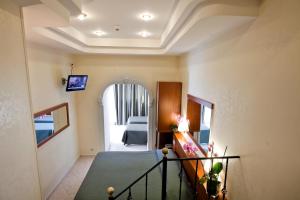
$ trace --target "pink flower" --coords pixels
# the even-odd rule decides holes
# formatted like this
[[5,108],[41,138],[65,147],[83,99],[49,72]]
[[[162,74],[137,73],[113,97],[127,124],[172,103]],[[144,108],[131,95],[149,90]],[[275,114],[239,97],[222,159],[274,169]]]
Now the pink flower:
[[211,152],[213,151],[214,146],[214,142],[211,142],[213,143],[208,144],[208,151]]
[[211,152],[212,150],[212,149],[208,144],[208,151]]
[[192,143],[187,143],[183,145],[183,149],[187,151],[188,152],[194,152],[198,149],[195,147],[194,147]]

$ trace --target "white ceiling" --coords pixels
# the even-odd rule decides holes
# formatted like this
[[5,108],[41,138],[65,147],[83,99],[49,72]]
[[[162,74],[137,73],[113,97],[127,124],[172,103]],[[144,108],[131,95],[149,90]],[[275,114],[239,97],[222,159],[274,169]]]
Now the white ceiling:
[[[145,29],[153,34],[149,38],[160,38],[160,37],[166,26],[175,7],[177,0],[105,0],[91,0],[82,4],[82,12],[87,14],[87,18],[83,21],[78,20],[76,17],[72,17],[70,24],[72,26],[82,33],[87,37],[98,37],[92,33],[96,30],[102,30],[108,34],[102,37],[111,38],[138,38],[137,33]],[[139,17],[139,15],[144,12],[149,12],[153,14],[155,18],[151,21],[147,22],[142,21]],[[121,30],[117,32],[114,30],[114,25],[119,25]]]
[[[211,40],[236,28],[246,23],[251,23],[257,17],[260,0],[145,0],[34,0],[36,1],[28,0],[27,5],[25,0],[22,0],[22,6],[26,5],[23,9],[26,40],[46,44],[74,52],[81,53],[118,54],[178,54],[185,53],[208,39]],[[145,11],[153,13],[154,17],[153,21],[145,22],[140,20],[138,16]],[[143,30],[153,33],[150,37],[146,38],[141,37],[136,33]],[[88,17],[82,22],[75,17],[81,12],[86,13]],[[93,34],[94,30],[100,30],[106,32],[106,35],[100,37]],[[120,31],[113,30],[115,25],[120,25]]]

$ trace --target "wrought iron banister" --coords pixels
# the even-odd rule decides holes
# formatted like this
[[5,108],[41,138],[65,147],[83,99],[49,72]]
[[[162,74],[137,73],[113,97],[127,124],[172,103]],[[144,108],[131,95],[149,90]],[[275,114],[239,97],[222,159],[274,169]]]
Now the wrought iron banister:
[[188,160],[204,160],[219,159],[236,159],[241,157],[239,156],[223,156],[221,157],[205,157],[189,158],[169,158],[166,160],[171,161],[178,161],[183,160],[181,161]]
[[[225,196],[227,192],[226,189],[227,177],[228,167],[228,163],[230,159],[237,159],[241,157],[239,156],[228,156],[208,157],[186,158],[167,158],[168,150],[167,148],[163,148],[162,151],[163,155],[164,155],[162,159],[154,165],[148,170],[134,181],[128,186],[120,192],[114,197],[113,194],[115,190],[112,186],[107,188],[108,198],[110,200],[115,200],[127,191],[129,191],[129,196],[128,194],[127,200],[128,200],[132,199],[131,192],[131,188],[138,182],[145,177],[145,199],[147,200],[148,175],[148,174],[162,163],[163,164],[162,169],[162,187],[161,198],[162,200],[166,200],[167,198],[167,165],[168,161],[179,161],[181,165],[180,166],[180,170],[179,177],[180,175],[179,195],[179,199],[181,199],[182,178],[183,170],[183,162],[186,161],[196,161],[196,166],[194,182],[194,199],[197,199],[197,194],[196,187],[198,180],[197,181],[198,165],[198,161],[201,160],[212,160],[212,162],[216,159],[226,159],[225,171],[224,184],[222,191],[223,195],[223,200],[225,199]],[[210,198],[209,195],[208,198]]]
[[[163,162],[163,160],[160,160],[159,162],[154,165],[148,170],[134,181],[127,187],[123,190],[120,192],[114,197],[112,195],[114,191],[114,188],[109,186],[110,190],[108,188],[107,191],[109,195],[111,193],[109,200],[113,200],[118,198],[119,197],[128,190],[139,181],[146,176],[147,177],[147,176],[149,173]],[[146,182],[147,182],[147,178],[146,178]],[[146,187],[147,189],[147,186]]]
[[[196,199],[197,195],[196,186],[197,182],[198,166],[198,161],[201,160],[211,160],[226,159],[225,171],[224,182],[224,186],[222,190],[223,195],[222,199],[225,200],[226,192],[227,194],[227,189],[226,187],[227,181],[228,165],[229,159],[238,159],[241,157],[239,156],[217,156],[215,157],[205,157],[187,158],[167,158],[167,161],[180,161],[181,167],[181,171],[182,169],[182,162],[185,161],[196,161],[196,165],[194,183],[194,199]],[[180,171],[180,180],[179,199],[181,199],[181,189],[182,175]],[[208,195],[208,199],[210,199],[210,198]],[[161,199],[165,200],[164,198]]]

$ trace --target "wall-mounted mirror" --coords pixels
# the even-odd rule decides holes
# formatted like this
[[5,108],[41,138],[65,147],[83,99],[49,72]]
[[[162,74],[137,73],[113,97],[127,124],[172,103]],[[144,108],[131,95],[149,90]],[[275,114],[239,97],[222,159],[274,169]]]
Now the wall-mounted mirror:
[[69,126],[69,118],[68,107],[68,103],[62,103],[62,104],[49,108],[34,114],[34,121],[36,137],[38,147],[39,147],[44,144],[56,135],[60,133],[62,131]]
[[197,142],[202,148],[205,152],[208,152],[208,145],[210,137],[211,129],[212,113],[214,105],[213,103],[207,101],[191,95],[188,95],[187,98],[188,98],[187,109],[187,118],[189,119],[190,123],[190,128],[189,126],[190,131],[194,138]]

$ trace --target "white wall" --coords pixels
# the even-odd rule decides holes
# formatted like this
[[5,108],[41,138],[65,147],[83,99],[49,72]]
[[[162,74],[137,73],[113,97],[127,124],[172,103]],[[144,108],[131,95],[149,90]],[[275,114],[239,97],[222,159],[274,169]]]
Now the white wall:
[[30,85],[32,96],[32,101],[33,111],[37,112],[62,103],[67,101],[69,105],[69,110],[70,126],[56,136],[40,147],[38,149],[38,164],[43,198],[46,199],[53,190],[70,169],[73,165],[79,156],[79,152],[77,134],[77,125],[75,99],[74,93],[67,93],[64,86],[61,83],[61,78],[66,77],[70,72],[71,57],[56,50],[43,47],[31,44],[28,44],[27,52],[28,56],[28,64],[30,80]]
[[117,121],[116,116],[116,110],[115,103],[116,103],[114,95],[114,87],[115,86],[111,85],[104,91],[103,98],[103,104],[104,122],[104,130],[105,136],[104,134],[105,146],[105,151],[108,151],[110,147],[110,143],[111,139],[110,138],[110,134],[114,134],[110,131],[112,131],[111,127],[116,124]]
[[28,87],[27,72],[23,42],[22,24],[20,16],[20,9],[10,0],[0,0],[0,42],[1,46],[0,51],[0,83],[1,87],[0,92],[0,200],[36,200],[40,199],[40,190],[37,167],[36,156],[36,145],[34,135],[32,117],[30,106],[30,96]]
[[261,6],[259,16],[254,23],[241,27],[214,41],[206,44],[194,50],[181,58],[181,72],[186,72],[186,76],[182,76],[188,93],[215,103],[214,120],[212,127],[212,137],[218,147],[222,150],[228,145],[228,154],[240,155],[242,159],[231,163],[229,170],[229,199],[253,200],[270,199],[274,200],[291,199],[300,199],[299,189],[300,165],[299,153],[300,129],[300,59],[299,55],[300,49],[300,0],[265,0]]
[[[100,99],[106,87],[115,81],[119,81],[127,78],[136,81],[146,87],[149,91],[153,98],[155,98],[156,86],[157,81],[179,81],[178,68],[178,58],[173,56],[110,56],[83,55],[74,57],[76,73],[89,75],[89,79],[87,85],[87,90],[77,93],[76,97],[78,116],[78,128],[80,144],[80,151],[82,155],[95,154],[100,150],[104,150],[103,125],[103,112]],[[153,104],[152,110],[155,111],[155,100]]]

